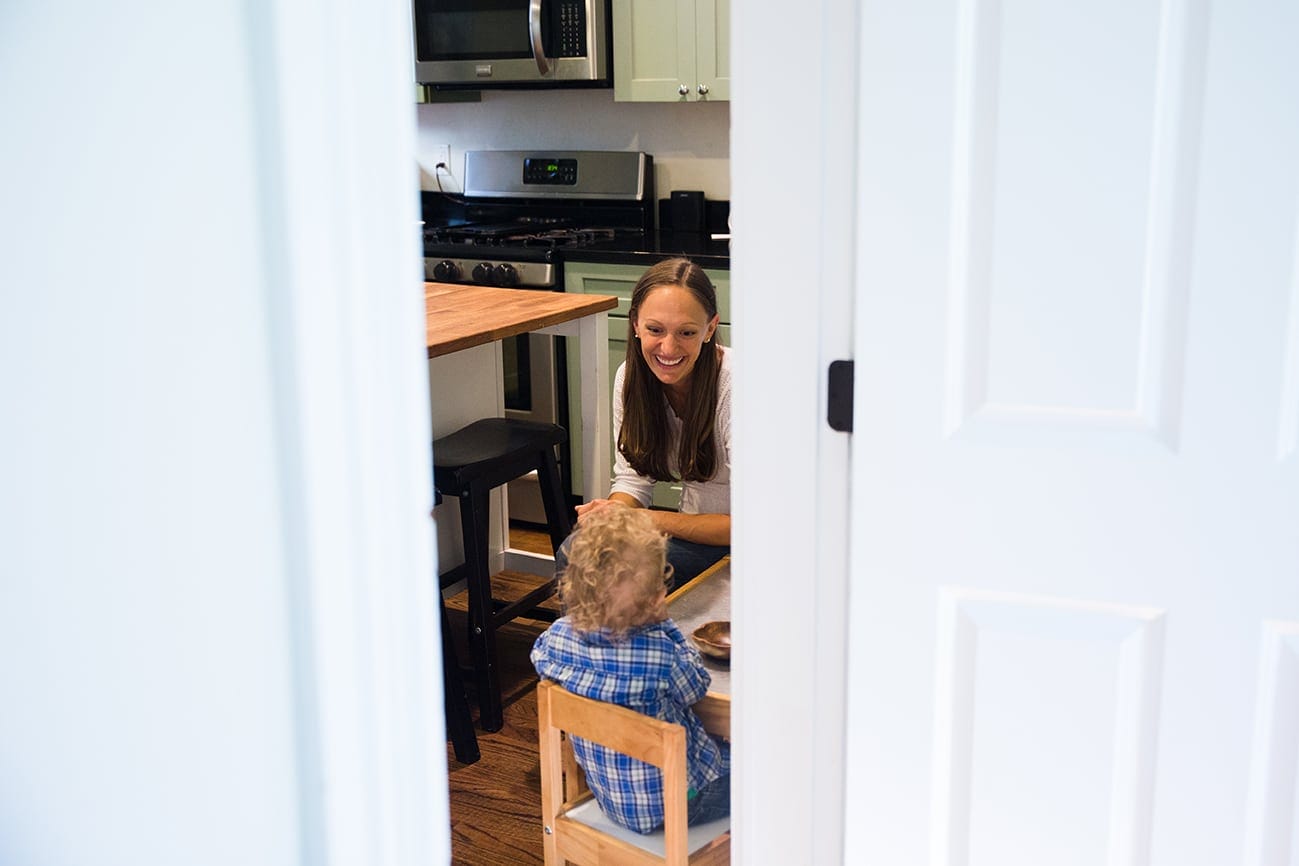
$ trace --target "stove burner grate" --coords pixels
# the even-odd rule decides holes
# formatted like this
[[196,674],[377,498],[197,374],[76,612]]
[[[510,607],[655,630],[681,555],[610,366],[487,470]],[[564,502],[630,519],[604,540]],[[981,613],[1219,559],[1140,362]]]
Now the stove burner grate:
[[[615,239],[620,234],[641,234],[640,230],[605,227],[567,227],[568,220],[556,218],[552,219],[530,217],[506,224],[463,225],[448,227],[432,227],[425,229],[424,238],[426,243],[492,247],[515,246],[549,248],[583,246]],[[565,227],[543,228],[547,225],[561,225]]]

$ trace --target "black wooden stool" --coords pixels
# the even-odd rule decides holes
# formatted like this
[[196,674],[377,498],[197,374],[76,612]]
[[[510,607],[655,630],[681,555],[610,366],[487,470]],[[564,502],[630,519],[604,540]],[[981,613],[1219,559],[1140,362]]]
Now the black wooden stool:
[[485,731],[499,731],[503,723],[495,632],[502,625],[533,610],[557,590],[553,578],[514,602],[502,603],[492,598],[489,562],[489,492],[536,469],[553,549],[557,549],[572,529],[562,490],[554,449],[568,438],[564,427],[509,418],[484,418],[433,442],[434,482],[439,494],[459,498],[465,565],[441,575],[440,583],[445,586],[463,577],[468,587],[469,639],[479,706],[479,723]]

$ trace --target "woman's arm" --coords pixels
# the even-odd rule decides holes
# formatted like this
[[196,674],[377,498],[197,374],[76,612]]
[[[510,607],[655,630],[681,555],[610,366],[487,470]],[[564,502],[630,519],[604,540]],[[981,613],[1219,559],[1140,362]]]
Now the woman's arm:
[[[667,535],[696,543],[723,546],[730,544],[731,515],[727,514],[688,514],[671,511],[649,510],[657,528]],[[579,522],[592,511],[615,504],[636,508],[644,507],[637,499],[626,493],[615,492],[607,499],[597,499],[577,506],[576,510]]]
[[658,529],[673,537],[692,542],[711,545],[729,545],[731,533],[731,515],[718,513],[704,514],[689,514],[670,511],[652,510],[651,514]]

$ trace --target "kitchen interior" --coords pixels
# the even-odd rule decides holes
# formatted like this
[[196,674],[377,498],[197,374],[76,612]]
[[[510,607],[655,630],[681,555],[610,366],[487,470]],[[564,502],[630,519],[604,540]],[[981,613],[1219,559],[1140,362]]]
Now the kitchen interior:
[[[489,14],[464,2],[421,0],[415,3],[417,130],[425,274],[427,281],[619,296],[619,308],[609,313],[610,376],[625,352],[630,291],[645,268],[663,258],[684,254],[705,268],[718,290],[722,344],[729,344],[730,130],[727,3],[678,3],[675,14],[695,23],[692,63],[672,14],[623,1],[541,4],[542,26],[553,18],[551,57],[539,64],[530,38],[508,45],[502,29],[528,35],[527,3],[497,4],[515,9],[515,26],[503,28],[504,8]],[[453,863],[541,863],[540,803],[536,730],[535,676],[526,653],[547,622],[520,617],[498,631],[505,721],[501,731],[477,731],[481,759],[461,764],[449,745]],[[570,431],[559,455],[560,477],[570,506],[582,500],[581,423],[576,346],[567,338],[524,333],[491,346],[429,360],[433,436],[443,435],[503,405],[506,416],[559,424]],[[508,484],[509,546],[549,554],[545,515],[534,474]],[[440,572],[463,560],[455,502],[445,502],[436,510]],[[493,578],[493,591],[507,597],[524,593],[546,578],[506,570]],[[463,629],[464,594],[461,583],[444,586],[455,631]],[[654,506],[673,508],[678,491],[659,483]]]
[[[7,195],[6,316],[6,574],[0,585],[5,687],[0,862],[163,864],[447,862],[447,762],[435,731],[442,697],[431,624],[427,380],[415,317],[417,187],[464,183],[464,153],[483,147],[592,147],[654,156],[656,197],[680,188],[736,201],[733,273],[746,284],[738,340],[778,335],[780,349],[744,353],[749,394],[781,384],[792,409],[746,428],[745,474],[757,484],[771,448],[807,454],[809,466],[780,493],[818,506],[778,509],[742,496],[739,551],[756,562],[740,585],[738,624],[783,623],[783,638],[750,642],[734,671],[743,694],[738,856],[751,863],[924,862],[936,843],[984,862],[1033,863],[1111,859],[1118,839],[1135,863],[1214,864],[1246,860],[1281,862],[1294,847],[1295,522],[1295,213],[1294,16],[1262,3],[1030,8],[821,3],[788,17],[748,8],[736,13],[730,193],[669,173],[712,161],[723,136],[692,138],[727,105],[623,103],[604,89],[479,92],[461,102],[411,104],[409,6],[386,18],[364,3],[305,4],[18,4],[4,17]],[[1006,250],[1045,261],[1029,241],[1076,214],[1122,242],[1072,246],[1064,266],[1024,272],[1001,311],[1028,385],[1056,354],[1080,369],[1060,385],[1095,385],[1087,367],[1116,372],[1113,331],[1166,321],[1190,354],[1164,378],[1202,460],[1181,473],[1157,426],[1121,431],[1090,410],[1098,460],[1034,473],[1045,451],[1081,455],[1086,433],[1049,421],[911,452],[876,449],[876,465],[927,471],[921,498],[829,459],[849,449],[811,413],[819,358],[847,357],[855,339],[878,347],[857,372],[898,446],[912,435],[892,410],[941,406],[949,232],[941,210],[959,198],[961,175],[1024,205]],[[984,587],[1077,600],[1161,610],[1158,633],[1101,615],[1094,631],[1068,628],[1097,650],[1069,656],[1092,686],[1072,700],[1042,644],[997,630],[1012,615],[1049,642],[1062,607],[992,603],[998,650],[991,715],[969,702],[975,669],[947,664],[948,699],[935,715],[933,669],[935,608],[911,601],[929,588],[869,577],[914,569]],[[492,761],[452,767],[459,852],[494,850],[477,862],[535,862],[535,740],[510,717],[512,778],[463,782]],[[1095,273],[1141,253],[1142,224],[1167,228],[1151,245],[1183,279],[1154,316],[1137,305],[1145,268],[1102,286]],[[957,33],[982,38],[968,12],[1007,30],[1004,90],[976,63],[959,79]],[[987,741],[964,735],[965,765],[927,734],[936,717],[963,733],[992,716],[1020,720]],[[939,761],[966,808],[944,825],[932,821],[934,773],[912,770]],[[1021,489],[1062,492],[1070,480],[1118,494],[1056,510]],[[996,129],[1048,157],[978,166]],[[997,106],[997,119],[952,136],[961,92]],[[762,266],[778,243],[815,263],[805,276]],[[1097,353],[1060,352],[1031,327],[1044,321]],[[824,558],[817,580],[780,591],[813,550]],[[849,486],[868,515],[836,523],[832,506]],[[789,76],[777,45],[798,48],[813,70]],[[1144,526],[1158,522],[1169,543],[1132,550]],[[1035,475],[1024,486],[994,483],[1016,461]],[[1025,706],[1058,712],[1061,725],[1029,725]],[[1040,581],[1062,563],[1073,588]],[[792,139],[799,154],[779,163],[771,151]],[[1116,718],[1138,737],[1115,749]],[[507,854],[507,821],[528,832]],[[910,394],[908,369],[937,386]],[[1037,557],[1003,541],[1014,526]],[[870,550],[911,545],[918,559]],[[1100,784],[1075,785],[1066,761]],[[1090,329],[1059,310],[1091,311]],[[852,136],[877,111],[873,138]],[[990,786],[969,787],[971,762]],[[1164,479],[1160,501],[1142,480]],[[1022,769],[1046,785],[1017,785]]]

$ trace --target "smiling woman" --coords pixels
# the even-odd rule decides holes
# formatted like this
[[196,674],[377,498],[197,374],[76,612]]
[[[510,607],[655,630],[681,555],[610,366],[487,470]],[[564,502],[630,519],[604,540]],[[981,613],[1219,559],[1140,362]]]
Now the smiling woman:
[[[611,496],[578,506],[579,522],[593,511],[612,505],[649,508],[655,481],[679,480],[683,486],[679,512],[652,511],[657,528],[670,537],[668,557],[679,585],[729,553],[730,535],[731,374],[730,351],[717,342],[719,315],[715,287],[702,269],[688,259],[674,258],[658,263],[645,272],[633,291],[628,319],[632,334],[623,364],[618,368],[613,387],[613,420],[617,445]],[[556,563],[562,569],[564,548]]]

